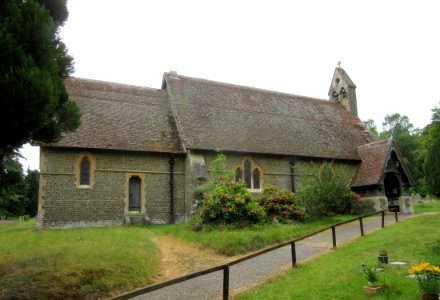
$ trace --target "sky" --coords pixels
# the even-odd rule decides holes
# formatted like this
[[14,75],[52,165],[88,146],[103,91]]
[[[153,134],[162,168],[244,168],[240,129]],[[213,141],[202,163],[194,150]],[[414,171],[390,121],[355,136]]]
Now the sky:
[[[440,86],[439,82],[440,60],[439,18],[440,2],[424,0],[415,1],[373,0],[366,1],[320,0],[298,1],[269,0],[265,1],[229,0],[216,1],[174,0],[153,1],[139,0],[69,0],[68,4],[69,18],[59,33],[75,62],[74,76],[78,77],[160,88],[164,72],[175,71],[182,75],[324,99],[328,99],[328,92],[334,69],[339,61],[356,85],[359,116],[361,120],[373,119],[380,130],[385,115],[396,113],[407,115],[415,127],[424,128],[430,121],[432,108],[440,104]],[[23,160],[24,168],[38,169],[38,149],[26,146],[22,153],[27,160]]]

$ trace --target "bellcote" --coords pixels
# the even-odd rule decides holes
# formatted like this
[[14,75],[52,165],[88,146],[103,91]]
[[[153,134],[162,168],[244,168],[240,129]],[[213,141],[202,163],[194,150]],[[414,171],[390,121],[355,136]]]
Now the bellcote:
[[355,116],[358,116],[357,106],[356,91],[356,86],[349,76],[347,74],[344,69],[338,66],[335,69],[333,77],[331,83],[328,95],[330,100],[337,102],[344,106],[346,110]]

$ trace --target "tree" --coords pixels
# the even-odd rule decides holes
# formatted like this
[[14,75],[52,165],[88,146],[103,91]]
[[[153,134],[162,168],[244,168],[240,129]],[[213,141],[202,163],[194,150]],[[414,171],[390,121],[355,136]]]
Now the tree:
[[25,213],[31,216],[36,216],[38,207],[38,203],[39,181],[39,170],[30,170],[28,169],[26,174],[24,178],[25,189],[24,194],[25,208]]
[[389,138],[390,136],[400,132],[406,132],[411,133],[411,132],[414,128],[413,124],[410,122],[409,118],[405,115],[401,116],[399,113],[395,113],[391,115],[387,114],[385,117],[384,122],[382,122],[382,128],[383,130],[381,134],[381,138]]
[[3,164],[4,168],[4,174],[0,178],[0,215],[5,215],[9,216],[18,215],[23,215],[25,211],[24,193],[25,187],[21,163],[20,164],[16,155],[12,155],[6,157]]
[[397,145],[403,157],[404,163],[409,169],[414,179],[419,183],[419,181],[423,175],[423,166],[424,152],[423,143],[421,137],[421,131],[415,128],[406,115],[401,115],[396,113],[391,115],[386,115],[383,123],[382,124],[383,132],[380,133],[380,138],[387,139],[391,137]]
[[424,131],[427,150],[427,154],[424,163],[424,172],[429,192],[437,196],[440,196],[440,107],[435,107],[437,108],[432,109],[433,114],[431,119],[432,121],[429,125],[425,127],[425,131]]
[[307,213],[312,217],[319,218],[327,215],[351,213],[356,213],[359,211],[361,202],[359,196],[352,192],[349,185],[351,176],[345,166],[336,165],[332,162],[324,162],[318,166],[312,164],[309,168],[301,167],[300,172],[302,181],[299,187],[297,195],[301,200],[306,208]]
[[366,128],[370,131],[371,135],[377,139],[378,137],[379,139],[379,134],[377,128],[377,127],[373,119],[369,119],[365,121],[363,121],[363,122]]
[[[58,140],[63,132],[74,131],[80,125],[80,111],[76,104],[69,100],[64,81],[73,70],[73,59],[67,53],[67,49],[59,37],[58,30],[67,17],[66,0],[2,0],[0,4],[0,130],[2,134],[0,141],[0,163],[4,165],[7,156],[12,154],[24,144],[30,142],[50,143]],[[5,169],[1,166],[0,173],[4,173]]]

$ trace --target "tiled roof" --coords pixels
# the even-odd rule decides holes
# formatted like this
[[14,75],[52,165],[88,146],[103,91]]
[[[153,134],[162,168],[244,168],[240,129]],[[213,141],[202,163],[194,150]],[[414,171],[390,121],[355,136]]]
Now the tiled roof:
[[85,79],[71,78],[66,81],[69,96],[79,104],[82,112],[82,124],[77,131],[67,134],[53,146],[137,151],[170,152],[172,153],[183,152],[187,149],[217,150],[311,157],[333,159],[361,160],[357,147],[371,141],[371,137],[359,119],[346,111],[342,105],[332,101],[317,99],[188,77],[166,72],[162,90]]
[[393,142],[390,140],[380,140],[363,145],[358,147],[358,153],[362,160],[356,175],[353,180],[351,186],[356,187],[361,186],[374,185],[379,183],[384,172],[385,167],[388,154]]
[[55,146],[67,147],[141,151],[168,152],[182,152],[180,140],[176,128],[174,118],[170,110],[167,91],[93,80],[75,78],[71,78],[66,81],[66,85],[69,95],[80,107],[82,114],[82,124],[75,132],[66,134]]
[[336,159],[360,160],[357,147],[371,141],[371,136],[367,132],[358,118],[350,114],[339,104],[335,102],[240,86],[182,76],[174,73],[165,73],[164,78],[164,86],[168,91],[182,141],[186,148],[193,149],[202,149],[274,154]]

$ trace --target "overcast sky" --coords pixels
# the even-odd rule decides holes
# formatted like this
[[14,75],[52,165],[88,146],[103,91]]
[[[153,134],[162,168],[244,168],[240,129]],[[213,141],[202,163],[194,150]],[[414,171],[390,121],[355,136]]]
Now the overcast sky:
[[[160,88],[163,73],[172,70],[183,75],[326,99],[334,69],[339,61],[357,86],[357,93],[359,117],[363,120],[374,119],[380,131],[384,115],[396,113],[407,115],[415,126],[422,128],[430,122],[431,109],[440,103],[440,38],[439,1],[381,1],[377,0],[361,1],[318,0],[314,1],[226,1],[194,1],[170,0],[156,1],[134,0],[69,0],[68,5],[69,19],[61,31],[61,36],[75,60],[75,76],[87,78]],[[38,168],[38,156],[34,150],[24,152],[31,169]]]

